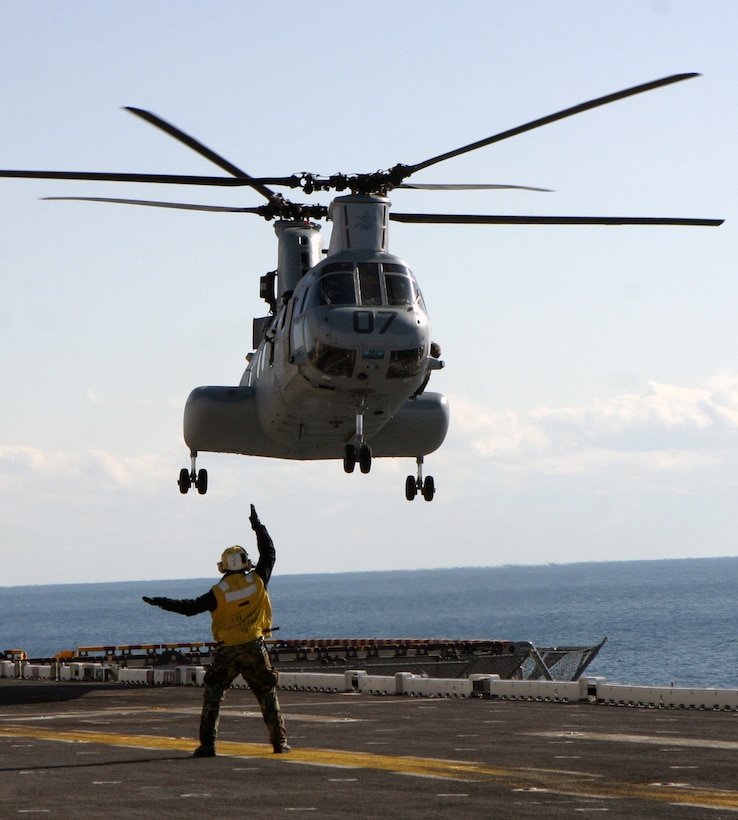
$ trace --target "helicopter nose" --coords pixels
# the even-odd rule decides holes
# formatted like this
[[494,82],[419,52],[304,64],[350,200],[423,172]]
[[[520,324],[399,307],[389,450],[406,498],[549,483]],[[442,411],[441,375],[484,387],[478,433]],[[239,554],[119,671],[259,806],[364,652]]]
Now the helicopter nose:
[[320,317],[316,315],[310,329],[305,329],[306,358],[319,370],[332,376],[344,376],[356,378],[365,385],[375,385],[386,380],[413,378],[425,368],[429,347],[429,331],[425,315],[412,310],[379,308],[374,309],[347,307],[332,310]]

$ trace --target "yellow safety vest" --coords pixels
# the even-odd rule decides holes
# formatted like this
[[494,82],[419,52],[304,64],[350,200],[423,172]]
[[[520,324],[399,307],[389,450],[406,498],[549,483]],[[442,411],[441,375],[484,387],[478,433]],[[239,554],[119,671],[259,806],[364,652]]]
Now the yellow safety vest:
[[216,642],[229,646],[250,642],[263,637],[264,632],[270,632],[272,616],[270,600],[263,581],[260,576],[252,572],[226,574],[221,581],[212,588],[218,605],[212,613],[212,632]]

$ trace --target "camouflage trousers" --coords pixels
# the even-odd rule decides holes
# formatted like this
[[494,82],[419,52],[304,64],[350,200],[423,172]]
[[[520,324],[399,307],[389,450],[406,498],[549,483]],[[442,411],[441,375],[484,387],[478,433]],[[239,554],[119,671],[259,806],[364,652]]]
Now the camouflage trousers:
[[201,746],[214,747],[218,729],[220,703],[234,679],[241,674],[258,701],[269,735],[270,741],[273,745],[283,743],[286,738],[285,728],[276,691],[278,673],[273,669],[263,639],[234,646],[223,646],[218,648],[212,663],[205,673],[204,682],[205,688],[199,735]]

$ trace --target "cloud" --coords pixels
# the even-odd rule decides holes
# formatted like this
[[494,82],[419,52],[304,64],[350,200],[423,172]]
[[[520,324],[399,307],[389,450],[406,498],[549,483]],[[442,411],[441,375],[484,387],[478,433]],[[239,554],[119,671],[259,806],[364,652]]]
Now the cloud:
[[544,452],[549,448],[551,443],[544,428],[532,418],[522,418],[519,414],[512,411],[491,412],[485,408],[473,402],[459,398],[450,399],[452,410],[452,429],[471,441],[474,452],[480,457],[491,457],[506,460],[515,460],[524,455],[530,456]]
[[502,466],[522,468],[530,467],[547,472],[582,473],[619,465],[654,471],[701,468],[723,460],[726,452],[738,448],[738,373],[722,371],[700,386],[686,387],[650,382],[642,392],[620,394],[607,399],[596,399],[588,405],[562,408],[539,407],[525,415],[509,411],[491,412],[471,401],[461,398],[452,399],[452,422],[454,434],[463,438],[478,458],[495,460]]
[[45,482],[61,485],[67,481],[74,481],[77,487],[90,486],[97,490],[116,489],[123,487],[136,487],[143,490],[153,489],[165,473],[171,480],[171,468],[168,460],[155,455],[144,455],[133,457],[121,457],[106,451],[89,449],[83,452],[43,451],[37,448],[22,446],[0,446],[0,486],[8,487],[11,483],[15,488],[24,483],[37,485]]
[[701,387],[680,387],[649,382],[646,390],[640,393],[623,394],[604,401],[596,400],[592,405],[579,408],[564,408],[555,410],[540,408],[531,416],[551,434],[571,434],[574,439],[598,443],[607,442],[624,449],[632,449],[635,436],[647,449],[680,448],[687,446],[703,447],[710,441],[702,434],[720,432],[734,434],[738,426],[738,376],[722,372]]

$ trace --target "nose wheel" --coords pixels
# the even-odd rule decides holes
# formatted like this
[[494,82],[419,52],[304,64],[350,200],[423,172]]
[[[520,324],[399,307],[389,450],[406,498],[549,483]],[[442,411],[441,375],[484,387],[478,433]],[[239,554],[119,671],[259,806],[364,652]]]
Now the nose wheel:
[[422,471],[423,457],[421,456],[416,459],[417,465],[417,476],[408,475],[405,484],[405,496],[408,501],[413,501],[418,493],[422,495],[426,502],[430,502],[434,498],[435,492],[435,484],[433,476],[427,476],[423,479]]
[[367,474],[370,472],[372,463],[372,452],[371,448],[364,440],[364,413],[366,408],[363,399],[357,408],[356,421],[356,429],[354,441],[345,445],[344,450],[343,466],[346,473],[353,473],[357,462],[362,473]]
[[181,494],[187,494],[190,488],[194,486],[199,494],[203,495],[207,492],[208,484],[208,475],[206,469],[196,470],[196,460],[197,452],[191,454],[191,469],[183,468],[180,471],[177,483]]

